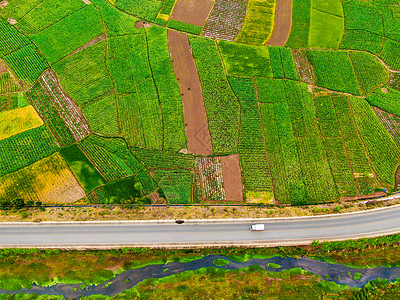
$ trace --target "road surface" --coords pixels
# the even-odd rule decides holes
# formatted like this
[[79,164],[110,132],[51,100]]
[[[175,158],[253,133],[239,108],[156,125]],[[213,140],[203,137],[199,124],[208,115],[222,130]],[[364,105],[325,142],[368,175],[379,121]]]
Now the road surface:
[[[400,206],[359,213],[346,214],[324,217],[278,219],[266,219],[262,221],[216,222],[195,222],[187,221],[180,225],[173,222],[128,223],[54,224],[0,225],[0,247],[80,247],[84,248],[132,246],[180,246],[213,245],[217,244],[232,245],[248,244],[269,246],[302,244],[309,243],[313,240],[337,240],[379,235],[400,232]],[[264,223],[267,230],[259,232],[252,232],[248,230],[251,223]]]

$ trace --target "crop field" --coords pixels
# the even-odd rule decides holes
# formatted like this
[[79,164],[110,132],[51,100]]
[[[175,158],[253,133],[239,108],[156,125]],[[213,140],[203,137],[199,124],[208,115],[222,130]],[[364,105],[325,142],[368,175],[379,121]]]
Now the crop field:
[[46,204],[78,203],[111,204],[257,204],[308,205],[354,199],[380,191],[394,192],[400,162],[400,15],[396,0],[295,0],[283,3],[275,0],[93,0],[89,1],[75,0],[10,0],[0,5],[0,198],[40,201]]

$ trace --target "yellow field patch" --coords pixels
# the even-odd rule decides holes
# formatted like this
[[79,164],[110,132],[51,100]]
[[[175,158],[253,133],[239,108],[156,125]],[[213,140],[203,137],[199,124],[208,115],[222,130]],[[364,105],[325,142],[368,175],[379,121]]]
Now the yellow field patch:
[[159,18],[165,21],[168,21],[170,17],[171,16],[167,14],[163,14],[159,13],[157,17],[158,18]]
[[11,199],[21,198],[26,201],[30,200],[35,201],[40,201],[44,204],[53,204],[72,203],[84,197],[85,193],[75,177],[68,167],[66,163],[59,153],[54,154],[35,163],[25,168],[10,174],[8,174],[0,178],[0,198]]
[[28,106],[11,110],[7,110],[0,113],[0,140],[2,140],[17,134],[43,125],[43,121],[32,106]]

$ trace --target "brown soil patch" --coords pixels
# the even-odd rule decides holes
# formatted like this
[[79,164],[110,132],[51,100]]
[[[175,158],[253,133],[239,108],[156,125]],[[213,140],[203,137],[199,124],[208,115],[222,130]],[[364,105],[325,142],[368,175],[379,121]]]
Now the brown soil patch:
[[153,205],[154,204],[165,204],[167,203],[166,199],[164,199],[160,197],[158,192],[156,191],[155,191],[151,193],[147,196],[151,199]]
[[0,63],[0,75],[2,73],[6,73],[7,71],[7,69],[2,65],[4,64]]
[[73,52],[72,52],[69,56],[81,51],[86,48],[91,46],[95,44],[105,40],[107,35],[103,34],[90,41]]
[[18,23],[18,21],[14,19],[8,18],[7,21],[10,25],[14,25]]
[[140,20],[136,22],[135,25],[136,28],[147,28],[152,26],[152,24],[150,23],[145,22],[142,20]]
[[241,172],[239,160],[239,155],[237,154],[221,157],[222,169],[223,178],[226,197],[226,201],[243,202],[243,190]]
[[399,166],[396,171],[395,176],[395,187],[394,187],[396,191],[400,190],[400,166]]
[[92,3],[88,0],[82,0],[84,3],[88,5]]
[[364,195],[349,197],[345,197],[341,198],[341,201],[352,201],[359,200],[372,199],[376,198],[383,197],[386,195],[383,191],[379,191],[372,194]]
[[214,4],[214,0],[177,0],[176,4],[173,11],[170,19],[180,21],[186,23],[203,27],[205,24]]
[[208,128],[207,118],[202,91],[199,78],[187,35],[185,34],[173,31],[168,31],[168,40],[172,63],[175,75],[178,81],[180,88],[184,113],[185,128],[189,151],[190,153],[202,155],[212,155],[211,139]]
[[2,1],[0,3],[0,9],[4,8],[7,4],[8,6],[8,1],[6,0]]
[[291,29],[292,17],[292,0],[277,0],[274,31],[271,37],[267,43],[267,45],[284,46],[290,34]]

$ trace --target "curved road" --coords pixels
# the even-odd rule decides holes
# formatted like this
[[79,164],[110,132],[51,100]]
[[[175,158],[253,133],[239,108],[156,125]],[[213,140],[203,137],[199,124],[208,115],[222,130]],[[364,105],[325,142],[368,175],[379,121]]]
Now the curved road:
[[261,232],[249,232],[249,225],[253,223],[249,220],[217,222],[209,222],[187,221],[181,225],[171,222],[105,223],[67,224],[63,223],[53,224],[0,225],[0,247],[84,247],[88,248],[122,246],[187,246],[224,244],[233,245],[248,244],[269,246],[302,244],[309,243],[313,240],[336,240],[394,233],[400,232],[400,206],[399,206],[365,212],[319,217],[257,220],[256,222],[266,224],[266,230]]

